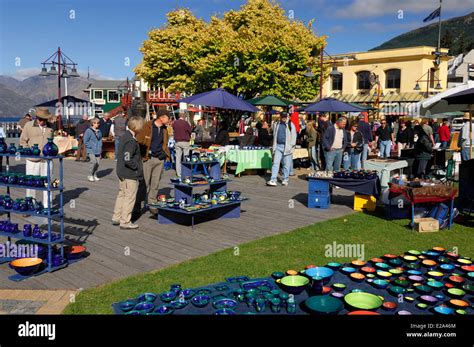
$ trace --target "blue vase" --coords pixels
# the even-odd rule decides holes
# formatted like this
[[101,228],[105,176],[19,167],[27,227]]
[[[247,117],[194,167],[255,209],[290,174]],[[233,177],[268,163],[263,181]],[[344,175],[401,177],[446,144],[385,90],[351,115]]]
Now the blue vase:
[[11,144],[10,145],[8,149],[8,153],[12,154],[16,154],[17,150],[15,145],[13,143]]
[[49,138],[47,143],[44,145],[43,150],[43,155],[46,156],[56,156],[58,153],[58,146],[53,142],[53,138]]
[[4,138],[0,138],[0,153],[8,153],[8,147],[6,143],[5,144],[5,140]]
[[23,228],[23,233],[24,237],[31,237],[32,235],[32,228],[31,224],[25,224]]
[[11,198],[6,198],[3,205],[5,209],[11,209],[13,206],[13,200],[12,202]]
[[24,147],[23,154],[24,155],[32,155],[32,151],[31,148],[27,147],[25,149]]
[[41,150],[39,148],[38,144],[34,144],[32,148],[31,149],[31,155],[35,156],[39,156],[41,152]]
[[17,182],[17,176],[14,174],[10,174],[12,175],[9,175],[8,179],[8,183],[11,184],[16,184]]

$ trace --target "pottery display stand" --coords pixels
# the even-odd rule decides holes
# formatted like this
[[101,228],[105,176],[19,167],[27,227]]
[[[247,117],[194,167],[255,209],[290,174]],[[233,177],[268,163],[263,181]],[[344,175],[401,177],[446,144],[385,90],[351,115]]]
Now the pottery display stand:
[[[227,190],[227,183],[230,180],[222,180],[219,160],[214,161],[196,162],[182,162],[181,177],[189,177],[192,182],[196,175],[201,174],[211,177],[214,181],[200,184],[189,184],[181,182],[173,183],[174,187],[174,201],[177,202],[184,200],[192,206],[194,205],[193,198],[193,192],[195,188],[202,187],[209,187],[209,193],[210,197],[214,192],[223,192]],[[190,224],[193,232],[195,222],[197,217],[207,220],[211,219],[230,218],[239,218],[241,209],[241,200],[237,200],[224,203],[219,203],[210,207],[193,211],[187,211],[181,208],[165,207],[156,207],[159,211],[157,219],[159,224]]]
[[[47,186],[43,187],[38,187],[15,184],[6,184],[0,181],[0,186],[6,187],[8,195],[10,193],[10,189],[15,188],[36,190],[42,193],[46,190],[47,194],[48,206],[47,213],[38,213],[30,210],[26,211],[7,209],[0,207],[0,213],[6,213],[9,223],[13,214],[31,215],[33,216],[44,217],[48,219],[48,239],[42,239],[24,236],[22,230],[16,233],[0,232],[0,236],[7,237],[9,242],[13,239],[29,241],[47,246],[47,262],[43,264],[39,271],[27,276],[16,274],[8,278],[13,281],[19,281],[48,272],[52,272],[67,266],[69,262],[65,259],[64,252],[64,223],[63,200],[63,156],[37,156],[27,155],[5,154],[0,154],[1,156],[6,158],[6,173],[9,173],[10,156],[16,159],[36,159],[40,158],[47,162]],[[59,187],[52,187],[53,178],[50,164],[55,160],[59,160]],[[61,257],[64,261],[60,266],[53,266],[53,247],[55,244],[59,247]],[[59,192],[59,201],[58,212],[52,213],[52,202],[53,192]],[[52,228],[53,222],[59,223],[60,229],[60,238],[56,240],[52,241]],[[18,258],[8,258],[0,258],[0,263],[7,263]]]

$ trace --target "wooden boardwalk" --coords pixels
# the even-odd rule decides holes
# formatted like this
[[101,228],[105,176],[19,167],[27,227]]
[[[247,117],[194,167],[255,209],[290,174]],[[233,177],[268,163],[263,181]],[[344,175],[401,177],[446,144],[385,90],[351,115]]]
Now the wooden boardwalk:
[[[15,272],[5,264],[0,264],[0,289],[76,289],[93,287],[136,274],[162,268],[187,260],[264,237],[288,231],[320,221],[351,213],[352,194],[341,189],[337,191],[336,203],[328,210],[307,209],[306,204],[307,182],[300,177],[291,177],[289,186],[266,187],[264,178],[259,176],[244,176],[232,180],[227,187],[232,190],[239,190],[250,199],[242,204],[241,219],[229,219],[215,220],[195,225],[194,233],[188,226],[170,225],[160,225],[146,214],[137,221],[141,228],[134,231],[123,230],[111,225],[111,217],[118,186],[118,180],[115,174],[115,162],[110,160],[102,161],[99,171],[100,182],[92,183],[86,180],[88,164],[65,160],[64,164],[65,184],[66,189],[64,202],[66,236],[70,243],[85,245],[90,255],[81,261],[61,270],[18,282],[10,281],[7,277]],[[172,186],[168,183],[174,171],[163,174],[161,193],[169,195]],[[25,219],[19,215],[13,216],[22,225],[27,221],[34,222],[32,217]],[[24,171],[24,162],[20,162],[10,170]],[[20,196],[25,193],[16,188],[14,195]],[[302,170],[296,172],[302,175],[308,172]]]

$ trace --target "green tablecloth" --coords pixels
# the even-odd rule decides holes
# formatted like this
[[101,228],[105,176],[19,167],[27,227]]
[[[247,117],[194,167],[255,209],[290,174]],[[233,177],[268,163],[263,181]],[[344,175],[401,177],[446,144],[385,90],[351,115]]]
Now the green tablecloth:
[[236,175],[248,169],[271,169],[272,165],[272,153],[270,149],[258,150],[241,150],[231,149],[226,152],[220,159],[221,165],[223,165],[225,161],[230,162],[237,163],[236,171],[235,173]]

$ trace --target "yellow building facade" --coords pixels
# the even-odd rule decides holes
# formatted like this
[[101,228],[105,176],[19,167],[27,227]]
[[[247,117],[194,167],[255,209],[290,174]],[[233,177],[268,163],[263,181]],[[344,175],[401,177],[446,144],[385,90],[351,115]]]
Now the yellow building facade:
[[441,55],[435,55],[436,48],[427,46],[414,47],[353,53],[349,53],[334,55],[335,63],[330,60],[325,61],[329,66],[336,65],[339,76],[330,75],[323,85],[323,97],[335,97],[343,101],[373,105],[382,108],[388,103],[407,103],[420,101],[428,96],[445,90],[447,86],[448,66],[448,49],[441,49]]

